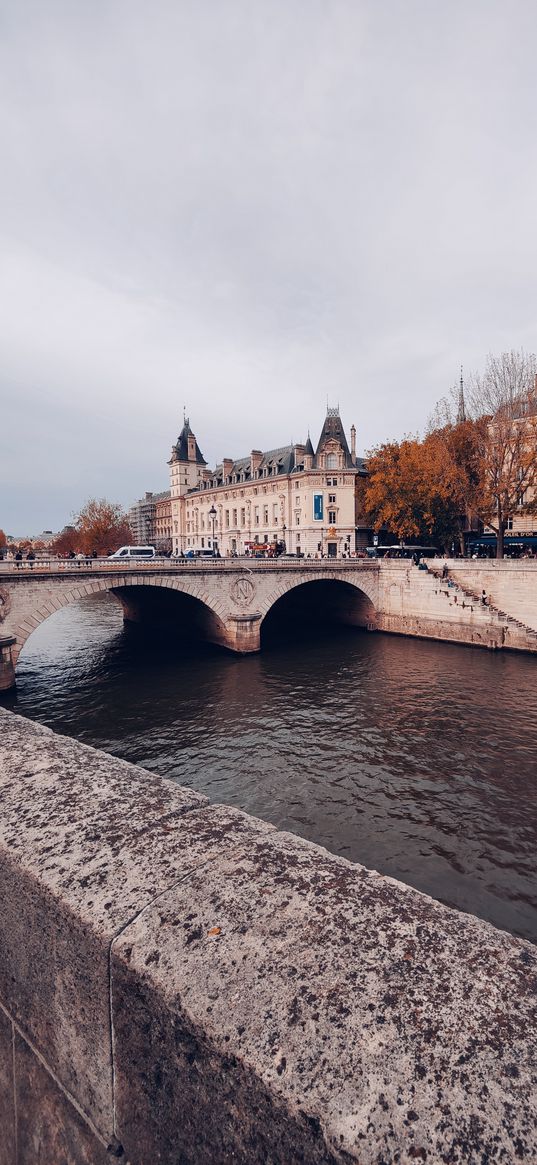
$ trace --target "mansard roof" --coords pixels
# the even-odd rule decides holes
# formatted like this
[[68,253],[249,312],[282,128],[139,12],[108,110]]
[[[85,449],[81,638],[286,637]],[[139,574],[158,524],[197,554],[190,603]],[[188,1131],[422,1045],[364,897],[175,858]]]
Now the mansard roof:
[[345,461],[346,467],[352,468],[353,464],[339,412],[339,408],[332,408],[328,407],[327,412],[315,454],[316,459],[328,440],[336,440],[341,446],[345,454]]
[[184,462],[188,462],[188,436],[194,437],[195,443],[195,459],[197,464],[205,466],[207,464],[200,450],[189,423],[189,420],[185,415],[183,427],[175,445],[172,449],[172,460]]
[[[335,440],[343,449],[345,467],[357,470],[362,473],[366,471],[366,464],[363,458],[357,458],[353,464],[338,408],[328,408],[316,452],[314,450],[309,433],[305,444],[300,447],[305,451],[296,458],[296,446],[291,444],[267,451],[259,454],[260,459],[256,467],[262,476],[265,469],[271,475],[286,475],[303,470],[303,460],[305,455],[312,456],[312,468],[319,468],[318,456],[328,441]],[[246,481],[253,481],[251,459],[251,455],[234,460],[227,459],[225,475],[223,462],[215,466],[200,484],[192,488],[188,493],[195,493],[202,489],[208,489],[225,484],[228,478]],[[185,417],[185,425],[174,451],[178,459],[187,460],[187,438],[191,430]],[[181,456],[176,454],[184,435],[185,455]],[[200,464],[206,464],[202,457]]]

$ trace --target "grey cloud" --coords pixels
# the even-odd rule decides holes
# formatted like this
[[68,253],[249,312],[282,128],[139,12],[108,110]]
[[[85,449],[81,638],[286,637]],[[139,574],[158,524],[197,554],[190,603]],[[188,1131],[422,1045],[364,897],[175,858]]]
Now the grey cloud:
[[185,406],[208,461],[300,437],[321,427],[327,395],[357,427],[360,448],[422,427],[431,408],[457,377],[458,364],[479,368],[488,350],[537,345],[534,208],[537,202],[537,164],[533,147],[536,104],[533,52],[537,15],[531,1],[455,3],[291,0],[166,3],[4,0],[0,8],[0,139],[4,163],[0,227],[3,260],[0,274],[2,433],[0,524],[14,530],[60,525],[90,493],[104,494],[127,503],[145,489],[166,486],[166,460]]

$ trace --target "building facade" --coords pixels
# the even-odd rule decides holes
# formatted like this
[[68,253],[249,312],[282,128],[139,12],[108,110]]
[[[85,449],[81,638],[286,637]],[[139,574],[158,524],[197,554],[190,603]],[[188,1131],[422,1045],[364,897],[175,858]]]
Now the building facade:
[[169,490],[156,493],[149,491],[130,508],[128,517],[135,545],[152,545],[159,550],[171,550],[172,525],[171,506],[171,495]]
[[356,429],[351,427],[351,444],[349,448],[338,409],[329,407],[315,451],[309,436],[305,443],[285,446],[265,452],[255,449],[248,456],[237,459],[226,458],[213,470],[209,470],[186,417],[169,462],[173,553],[202,550],[217,552],[222,555],[274,553],[285,548],[286,552],[315,556],[350,555],[367,543],[367,527],[356,520],[359,509],[359,485],[366,476],[364,460],[356,457]]

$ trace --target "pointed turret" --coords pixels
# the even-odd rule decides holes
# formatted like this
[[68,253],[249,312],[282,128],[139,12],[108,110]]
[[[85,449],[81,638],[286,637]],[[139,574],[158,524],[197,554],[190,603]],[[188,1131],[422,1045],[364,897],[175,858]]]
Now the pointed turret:
[[[176,443],[173,447],[169,463],[170,469],[170,489],[172,499],[180,497],[192,489],[197,488],[203,479],[204,469],[206,462],[197,444],[196,439],[190,427],[189,420],[185,414],[183,426]],[[178,546],[174,543],[175,549]]]
[[204,466],[207,464],[197,444],[196,439],[190,427],[189,420],[185,414],[184,419],[183,427],[175,445],[172,449],[172,456],[171,461],[181,462],[185,463],[194,462],[198,465]]
[[335,408],[328,407],[326,416],[317,447],[315,458],[317,467],[335,468],[340,467],[344,468],[352,466],[352,460],[339,412],[339,407]]

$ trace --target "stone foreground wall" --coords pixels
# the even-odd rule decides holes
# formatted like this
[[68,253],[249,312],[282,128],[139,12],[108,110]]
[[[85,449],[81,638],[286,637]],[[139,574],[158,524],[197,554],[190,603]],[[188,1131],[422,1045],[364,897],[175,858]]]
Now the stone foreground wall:
[[537,951],[531,946],[397,883],[231,809],[210,804],[198,794],[0,710],[0,1003],[0,1165],[100,1165],[115,1158],[137,1165],[267,1165],[413,1162],[534,1162],[537,1158],[536,1051]]

